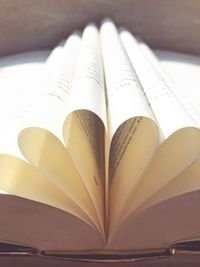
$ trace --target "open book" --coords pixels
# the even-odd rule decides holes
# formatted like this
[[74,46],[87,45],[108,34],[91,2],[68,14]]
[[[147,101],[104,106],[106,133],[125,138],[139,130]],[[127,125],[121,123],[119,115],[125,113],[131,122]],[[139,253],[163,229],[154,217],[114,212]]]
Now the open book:
[[178,242],[197,239],[200,232],[199,193],[200,187],[200,116],[199,91],[195,90],[196,97],[190,96],[189,82],[184,89],[179,80],[175,82],[165,70],[180,69],[172,63],[168,66],[167,56],[174,54],[157,52],[161,59],[161,64],[150,48],[141,40],[135,37],[125,28],[117,29],[112,21],[103,21],[99,31],[94,24],[87,25],[82,34],[75,32],[51,51],[23,55],[23,63],[17,55],[0,61],[0,85],[1,89],[0,108],[0,190],[0,241],[24,245],[35,248],[48,254],[83,251],[99,253],[127,253],[127,251],[152,251],[163,250]]

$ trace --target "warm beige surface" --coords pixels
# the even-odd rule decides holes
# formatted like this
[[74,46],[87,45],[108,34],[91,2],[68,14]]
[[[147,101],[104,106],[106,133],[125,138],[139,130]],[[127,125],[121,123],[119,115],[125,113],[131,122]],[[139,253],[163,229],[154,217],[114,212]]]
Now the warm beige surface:
[[151,45],[158,48],[188,52],[200,54],[200,0],[109,0],[27,0],[0,0],[0,56],[7,54],[28,50],[50,47],[54,46],[59,40],[78,28],[82,28],[89,21],[94,20],[99,21],[105,17],[111,17],[118,25],[122,24],[129,27],[132,32],[141,36]]

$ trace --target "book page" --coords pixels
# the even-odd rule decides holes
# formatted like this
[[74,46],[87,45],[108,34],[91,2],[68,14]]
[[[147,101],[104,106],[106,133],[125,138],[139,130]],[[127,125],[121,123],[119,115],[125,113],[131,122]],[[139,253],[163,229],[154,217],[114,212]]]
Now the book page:
[[181,131],[178,131],[165,141],[157,150],[152,161],[141,178],[136,190],[130,199],[125,212],[121,218],[121,222],[119,224],[123,222],[130,214],[134,214],[145,203],[160,191],[165,189],[165,187],[185,171],[194,163],[200,158],[200,131],[197,129],[186,128]]
[[[33,109],[35,103],[41,95],[41,84],[45,74],[48,79],[47,70],[43,70],[45,61],[50,51],[45,52],[35,52],[11,57],[0,60],[1,67],[0,84],[2,89],[1,93],[0,118],[1,123],[0,142],[0,151],[2,159],[2,162],[6,167],[9,163],[11,169],[15,170],[15,174],[10,173],[10,176],[7,175],[7,182],[9,186],[5,187],[4,180],[0,179],[0,187],[1,189],[5,188],[8,193],[14,194],[36,200],[52,205],[56,207],[62,208],[73,214],[78,216],[78,211],[80,211],[79,217],[91,224],[92,224],[92,220],[88,216],[70,197],[66,195],[65,200],[59,199],[54,199],[50,202],[49,198],[44,196],[39,196],[39,193],[36,194],[36,198],[34,198],[34,189],[25,192],[26,185],[27,177],[34,177],[31,173],[33,167],[25,168],[24,166],[24,162],[19,160],[16,169],[15,164],[12,159],[9,159],[7,155],[12,155],[23,160],[24,157],[19,149],[18,142],[18,137],[19,133],[25,126],[27,117],[29,117]],[[55,64],[62,50],[62,45],[59,45],[54,51],[54,55],[51,55],[48,60],[50,77],[53,75],[53,66],[59,68],[57,64]],[[52,182],[46,178],[42,180],[47,181],[46,186],[48,189],[48,184]],[[56,194],[60,189],[54,184]],[[66,206],[63,204],[56,205],[58,201],[62,202],[64,201]],[[65,195],[62,189],[59,195]],[[25,173],[27,174],[22,176],[21,173]],[[45,185],[43,182],[43,189]]]
[[37,248],[44,251],[45,255],[57,256],[62,257],[68,253],[72,254],[77,258],[77,253],[82,251],[83,253],[88,255],[93,250],[102,250],[106,247],[101,237],[95,229],[75,216],[62,210],[37,202],[10,195],[0,195],[0,222],[1,226],[0,231],[1,240],[14,244],[23,244],[32,248]]
[[40,93],[38,94],[30,113],[25,123],[24,127],[40,127],[45,129],[51,132],[59,138],[63,143],[63,124],[66,117],[67,112],[67,108],[72,82],[73,77],[78,59],[81,40],[80,33],[75,31],[66,41],[61,42],[58,46],[54,48],[45,65],[43,73],[42,81],[40,85]]
[[[193,117],[193,114],[190,114],[187,109],[181,101],[181,98],[176,96],[173,91],[170,83],[168,79],[166,79],[162,71],[162,68],[157,61],[155,57],[151,51],[146,44],[141,41],[137,42],[137,41],[131,33],[126,30],[122,30],[120,35],[123,43],[126,49],[130,59],[132,63],[135,68],[139,78],[143,86],[146,95],[153,111],[158,124],[163,134],[165,139],[169,137],[173,133],[178,130],[185,127],[197,127],[196,122]],[[145,71],[143,70],[145,65]]]
[[80,55],[73,81],[68,108],[68,116],[64,125],[64,137],[66,146],[81,177],[91,197],[93,203],[97,211],[102,228],[104,230],[104,213],[105,209],[104,196],[105,189],[104,188],[105,181],[104,166],[105,157],[104,156],[104,137],[106,133],[107,125],[104,83],[103,71],[98,28],[93,23],[86,26],[83,32]]
[[[105,20],[101,27],[100,31],[101,35],[101,41],[104,64],[106,84],[107,89],[108,109],[110,119],[109,132],[111,139],[120,125],[125,121],[133,117],[139,116],[148,117],[154,120],[154,117],[145,97],[144,96],[143,89],[131,64],[120,40],[118,34],[117,30],[114,24],[110,20]],[[119,107],[119,102],[126,103],[126,105],[123,105],[123,112]],[[136,96],[137,100],[133,107],[133,103],[132,101]]]
[[103,22],[100,30],[105,72],[105,77],[106,83],[108,104],[107,104],[109,123],[110,152],[109,161],[110,197],[109,216],[109,230],[113,231],[114,226],[121,215],[134,188],[138,182],[141,175],[149,163],[158,144],[159,136],[158,130],[154,122],[154,117],[146,99],[140,82],[135,72],[120,41],[116,27],[112,22],[107,20]]
[[66,211],[81,219],[89,224],[94,228],[94,224],[84,211],[69,197],[52,182],[48,177],[41,174],[38,170],[34,168],[29,164],[15,157],[8,155],[4,154],[0,154],[0,187],[8,193],[32,200],[38,201],[58,208]]
[[[171,96],[175,99],[176,99],[176,112],[178,112],[178,105],[184,119],[181,121],[182,125],[178,125],[177,129],[185,127],[199,127],[199,117],[195,109],[191,104],[189,100],[185,98],[183,94],[179,93],[178,94],[179,89],[176,85],[170,78],[167,74],[162,67],[162,66],[151,49],[143,42],[140,40],[138,40],[140,49],[157,73],[158,76],[165,81],[166,88],[168,88],[168,90]],[[190,90],[190,85],[189,87],[184,90]],[[186,83],[183,88],[187,87]],[[179,112],[178,115],[182,115]]]
[[19,149],[17,141],[18,134],[23,127],[24,119],[29,113],[35,98],[38,95],[40,90],[41,76],[46,58],[49,54],[49,51],[38,51],[36,52],[26,53],[7,57],[0,59],[0,85],[1,89],[0,98],[0,123],[1,127],[0,136],[0,152],[9,154],[23,159],[24,158]]
[[[92,225],[92,222],[86,214],[66,195],[54,184],[46,177],[41,175],[28,164],[18,158],[24,159],[19,149],[17,140],[19,132],[24,125],[24,119],[28,116],[31,111],[32,106],[35,100],[40,93],[42,75],[45,62],[50,52],[48,51],[39,51],[2,58],[0,61],[0,68],[1,66],[0,77],[1,94],[0,103],[0,122],[1,126],[0,139],[0,166],[1,176],[0,181],[1,193],[15,194],[19,196],[38,201],[63,209],[77,216]],[[61,46],[58,47],[56,53],[61,52]],[[17,156],[18,159],[10,156],[10,155]],[[27,91],[27,83],[29,87]]]
[[67,40],[63,47],[60,45],[54,49],[46,64],[43,77],[45,81],[40,85],[41,90],[31,110],[30,115],[26,118],[23,129],[19,135],[18,142],[21,150],[26,159],[42,173],[47,176],[79,206],[88,215],[95,225],[99,228],[98,223],[98,219],[96,212],[89,195],[81,178],[79,172],[73,162],[69,153],[62,142],[63,138],[62,136],[63,124],[67,114],[67,106],[72,83],[72,81],[78,58],[81,39],[79,33],[73,33]]
[[[8,56],[0,59],[0,86],[1,90],[0,99],[0,123],[1,127],[0,136],[0,153],[6,153],[14,155],[23,158],[21,153],[17,144],[17,137],[18,131],[13,131],[12,127],[12,123],[17,120],[17,126],[19,126],[21,121],[23,120],[24,112],[27,112],[27,107],[23,104],[27,102],[28,107],[30,103],[30,94],[33,98],[38,87],[38,81],[41,73],[45,62],[50,52],[49,50],[43,50],[45,51],[30,52],[17,55]],[[28,81],[30,83],[31,87],[27,91],[27,85]],[[6,191],[0,189],[0,194],[6,193]],[[36,76],[38,79],[35,79]],[[11,131],[9,130],[11,127]]]
[[173,197],[188,193],[189,192],[200,190],[200,182],[199,178],[200,168],[200,161],[198,160],[193,163],[185,170],[168,183],[157,192],[154,194],[145,202],[137,209],[137,212],[140,212],[156,203],[160,202]]
[[135,213],[131,214],[127,220],[118,228],[118,230],[108,244],[107,247],[112,250],[138,250],[144,253],[144,249],[147,251],[155,251],[155,248],[163,248],[168,249],[173,245],[188,239],[191,238],[191,240],[195,237],[199,237],[199,226],[200,222],[199,203],[199,189],[196,191],[190,192],[173,197],[157,203],[146,209],[136,214]]
[[155,50],[155,54],[158,58],[163,70],[167,76],[169,81],[173,84],[172,89],[175,94],[178,94],[178,97],[182,97],[183,101],[187,101],[187,105],[185,105],[187,108],[190,107],[196,115],[196,120],[199,125],[200,123],[200,94],[199,90],[200,78],[200,57],[184,54],[173,52]]
[[[131,198],[127,208],[125,217],[133,212],[144,202],[150,197],[187,168],[200,157],[200,131],[193,117],[193,113],[189,114],[189,110],[184,107],[182,102],[173,93],[169,86],[168,81],[163,76],[158,64],[159,63],[151,63],[155,60],[148,60],[152,52],[143,43],[142,47],[148,52],[143,52],[132,35],[126,31],[121,31],[121,37],[133,64],[143,85],[143,87],[164,137],[167,138],[160,146],[157,150],[151,163],[141,178],[134,194]],[[150,54],[147,59],[146,54]],[[155,68],[154,64],[157,64]]]

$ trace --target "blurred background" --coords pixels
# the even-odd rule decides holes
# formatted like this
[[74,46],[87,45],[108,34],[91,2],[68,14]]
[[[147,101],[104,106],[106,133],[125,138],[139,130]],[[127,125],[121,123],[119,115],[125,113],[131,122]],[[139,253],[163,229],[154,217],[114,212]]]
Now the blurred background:
[[152,48],[171,50],[195,54],[200,54],[200,0],[102,0],[7,0],[0,0],[0,56],[2,56],[27,51],[50,48],[54,47],[60,40],[66,37],[73,31],[77,29],[83,29],[87,22],[94,21],[98,23],[104,18],[111,17],[118,26],[122,25],[127,27],[135,34],[141,36]]

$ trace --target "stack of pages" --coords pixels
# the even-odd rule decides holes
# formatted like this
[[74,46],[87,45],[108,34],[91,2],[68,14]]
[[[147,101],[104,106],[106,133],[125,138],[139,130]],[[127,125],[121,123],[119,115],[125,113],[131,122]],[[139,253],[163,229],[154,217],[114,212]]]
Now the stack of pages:
[[127,253],[127,251],[157,251],[163,250],[178,242],[197,239],[200,233],[200,67],[200,58],[171,52],[153,51],[140,39],[134,36],[125,28],[117,28],[111,20],[105,20],[98,29],[94,23],[88,24],[82,32],[75,32],[51,51],[42,51],[7,57],[0,60],[0,211],[0,240],[11,243],[20,244],[36,248],[41,251],[58,252],[94,251],[100,253]]

